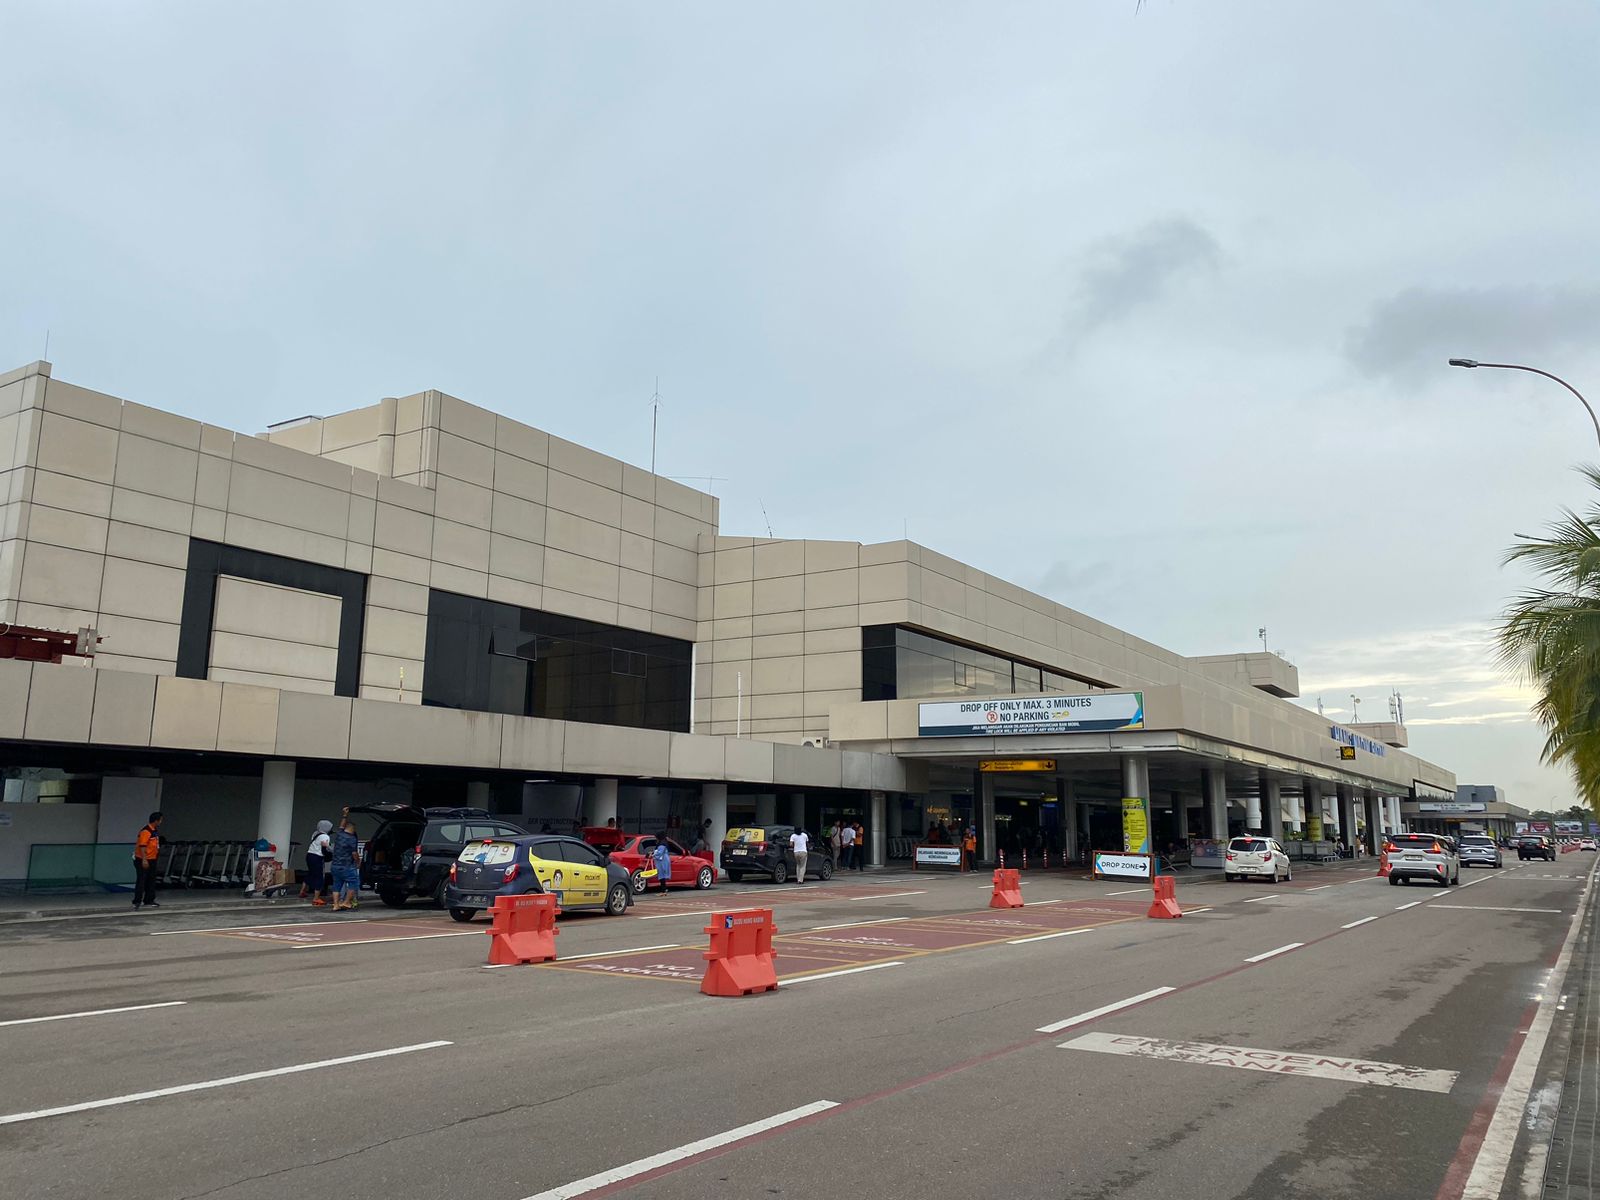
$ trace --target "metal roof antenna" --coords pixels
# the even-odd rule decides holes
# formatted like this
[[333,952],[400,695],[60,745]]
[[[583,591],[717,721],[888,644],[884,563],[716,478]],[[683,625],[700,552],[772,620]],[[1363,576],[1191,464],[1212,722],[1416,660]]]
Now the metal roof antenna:
[[655,388],[651,399],[652,415],[651,460],[651,474],[656,475],[656,457],[658,418],[661,399],[659,393],[659,375],[655,379]]
[[767,526],[768,534],[769,539],[775,538],[773,532],[769,517],[764,506],[764,501],[758,498],[758,504],[760,505],[764,520]]

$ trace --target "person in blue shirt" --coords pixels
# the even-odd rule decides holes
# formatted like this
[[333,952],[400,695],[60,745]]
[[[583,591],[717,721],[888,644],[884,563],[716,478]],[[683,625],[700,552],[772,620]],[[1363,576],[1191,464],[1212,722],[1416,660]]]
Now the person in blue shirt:
[[656,877],[662,893],[666,893],[668,883],[671,877],[671,858],[669,850],[664,840],[658,839],[652,854],[653,863],[657,873]]
[[332,869],[334,897],[333,911],[356,909],[360,885],[360,853],[359,842],[353,822],[345,817],[333,839]]

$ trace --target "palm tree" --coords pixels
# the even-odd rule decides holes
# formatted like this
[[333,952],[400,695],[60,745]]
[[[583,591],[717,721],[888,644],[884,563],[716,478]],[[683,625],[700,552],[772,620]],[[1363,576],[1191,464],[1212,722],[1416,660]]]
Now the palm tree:
[[[1506,611],[1498,636],[1501,660],[1540,693],[1533,711],[1547,731],[1543,760],[1570,768],[1582,799],[1593,809],[1600,812],[1600,505],[1598,501],[1584,516],[1567,508],[1542,538],[1523,538],[1506,553],[1505,563],[1526,563],[1546,585],[1523,592]],[[1600,490],[1600,467],[1579,467],[1590,483]]]

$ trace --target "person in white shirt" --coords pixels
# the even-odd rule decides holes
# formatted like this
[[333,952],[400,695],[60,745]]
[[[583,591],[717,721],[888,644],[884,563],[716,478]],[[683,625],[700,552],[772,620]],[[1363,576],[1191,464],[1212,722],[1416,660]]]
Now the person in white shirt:
[[847,869],[851,866],[853,861],[855,836],[853,827],[847,821],[841,822],[839,832],[840,859],[837,865],[842,870]]
[[802,885],[805,881],[805,875],[809,845],[809,837],[803,829],[796,828],[789,839],[796,866],[796,882]]

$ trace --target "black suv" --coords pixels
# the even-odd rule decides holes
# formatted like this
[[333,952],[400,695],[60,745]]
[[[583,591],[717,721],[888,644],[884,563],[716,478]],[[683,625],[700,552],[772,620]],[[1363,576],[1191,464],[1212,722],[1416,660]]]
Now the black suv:
[[1519,860],[1536,858],[1554,862],[1556,858],[1556,853],[1552,839],[1543,835],[1524,835],[1517,844],[1517,855]]
[[[768,825],[729,829],[721,846],[720,859],[721,867],[730,881],[737,883],[748,873],[768,874],[775,883],[785,883],[795,872],[795,863],[789,840],[796,828],[791,825]],[[835,869],[833,858],[823,847],[819,838],[812,837],[808,853],[807,874],[821,880],[831,879]]]
[[427,897],[443,908],[449,869],[466,843],[486,838],[522,837],[527,831],[508,821],[477,808],[418,808],[410,805],[382,804],[350,809],[352,818],[364,814],[379,817],[379,825],[367,840],[361,869],[363,883],[371,887],[386,906],[399,908],[412,896]]

